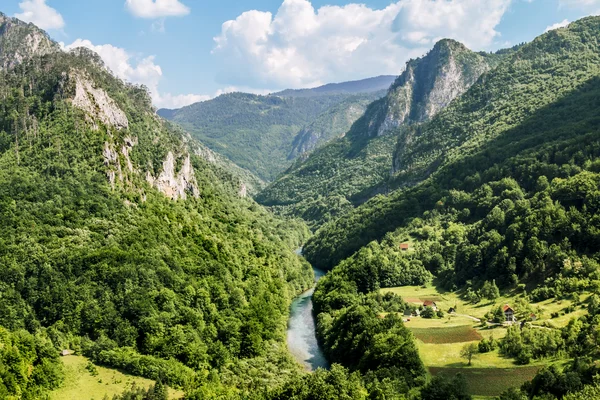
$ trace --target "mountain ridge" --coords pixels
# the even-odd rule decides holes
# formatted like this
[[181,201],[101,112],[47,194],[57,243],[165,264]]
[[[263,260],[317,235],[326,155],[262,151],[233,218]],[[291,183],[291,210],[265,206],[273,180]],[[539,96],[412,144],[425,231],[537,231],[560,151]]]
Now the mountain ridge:
[[379,193],[385,193],[392,168],[396,138],[406,127],[427,120],[466,90],[486,71],[493,67],[502,56],[472,52],[456,41],[446,39],[438,42],[431,51],[421,58],[408,61],[406,69],[394,82],[385,96],[368,105],[364,113],[341,139],[337,139],[314,151],[304,161],[295,163],[256,197],[259,202],[268,206],[276,206],[286,215],[299,216],[310,222],[313,228],[346,212],[356,205]]

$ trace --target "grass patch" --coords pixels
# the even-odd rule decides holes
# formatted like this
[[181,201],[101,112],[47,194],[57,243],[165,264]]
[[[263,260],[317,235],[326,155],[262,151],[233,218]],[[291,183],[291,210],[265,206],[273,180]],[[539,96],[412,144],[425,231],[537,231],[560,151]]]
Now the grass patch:
[[[475,318],[483,319],[485,314],[503,304],[508,304],[515,307],[516,299],[518,293],[505,293],[500,297],[494,301],[484,300],[475,304],[471,303],[460,297],[460,293],[447,291],[439,290],[432,286],[403,286],[405,287],[385,288],[380,290],[382,294],[390,292],[394,293],[402,297],[406,302],[416,304],[421,304],[426,300],[436,301],[437,308],[447,313],[450,308],[455,308],[457,315],[471,316]],[[534,324],[539,324],[548,323],[557,328],[566,326],[571,319],[584,315],[588,312],[579,305],[577,305],[574,312],[567,313],[564,311],[574,303],[571,299],[550,299],[540,302],[531,304],[532,312],[538,317]],[[579,298],[583,304],[591,294],[588,293],[582,293]],[[553,313],[558,313],[558,317],[552,318]],[[522,311],[516,308],[517,315]]]
[[474,329],[471,326],[463,325],[461,326],[457,326],[441,328],[410,328],[416,338],[427,344],[435,344],[458,343],[477,341],[481,340],[482,336]]
[[449,377],[454,377],[457,373],[461,373],[465,378],[467,382],[470,394],[478,396],[497,396],[506,390],[512,387],[519,387],[524,383],[533,379],[533,378],[541,367],[539,366],[534,366],[530,367],[502,368],[446,368],[432,367],[428,369],[432,375],[443,375]]
[[[134,385],[146,388],[154,384],[154,381],[147,379],[123,373],[115,369],[96,366],[97,375],[92,375],[86,368],[89,361],[86,357],[80,356],[68,356],[61,359],[65,366],[66,378],[63,387],[50,393],[50,400],[102,400],[106,394],[110,399],[115,395],[119,395]],[[183,398],[184,393],[169,388],[169,399],[179,399]]]

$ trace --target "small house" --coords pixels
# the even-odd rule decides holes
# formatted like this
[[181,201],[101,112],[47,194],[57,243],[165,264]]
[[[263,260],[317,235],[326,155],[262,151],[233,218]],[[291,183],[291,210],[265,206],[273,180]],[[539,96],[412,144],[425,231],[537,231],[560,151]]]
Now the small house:
[[408,243],[401,243],[399,247],[400,247],[401,251],[408,251],[410,248],[410,244]]
[[73,354],[74,353],[70,350],[64,349],[66,350],[62,350],[60,353],[61,356],[68,356]]
[[502,309],[505,317],[505,321],[508,322],[515,322],[514,311],[507,303],[506,305],[504,305]]
[[532,314],[529,315],[530,320],[532,321],[536,321],[537,319],[537,315],[532,313]]
[[423,304],[424,307],[429,307],[433,308],[433,310],[437,312],[437,306],[435,302],[434,301],[426,300]]
[[412,316],[412,313],[411,309],[407,309],[409,308],[405,309],[403,315],[404,317],[408,317]]

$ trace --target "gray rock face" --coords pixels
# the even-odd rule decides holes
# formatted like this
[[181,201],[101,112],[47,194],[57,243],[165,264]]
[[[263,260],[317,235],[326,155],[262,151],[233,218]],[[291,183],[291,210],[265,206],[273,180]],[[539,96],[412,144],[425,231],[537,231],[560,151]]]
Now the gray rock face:
[[128,128],[129,124],[127,117],[124,112],[120,109],[111,97],[101,88],[95,88],[91,80],[81,73],[74,72],[72,77],[75,81],[76,92],[73,101],[74,106],[84,111],[92,122],[97,119],[107,126],[113,127],[119,130]]
[[449,105],[451,101],[463,94],[474,84],[481,75],[490,69],[495,61],[494,56],[474,53],[456,41],[446,39],[438,42],[435,46],[425,57],[409,61],[404,72],[391,87],[386,97],[369,126],[369,135],[374,136],[381,136],[402,125],[424,122],[430,119],[440,111]]
[[0,69],[10,69],[21,63],[25,60],[34,56],[41,56],[53,52],[60,51],[59,45],[50,39],[46,33],[32,24],[28,24],[15,18],[10,18],[0,12]]
[[155,187],[166,196],[174,200],[181,199],[186,199],[189,193],[195,197],[199,197],[199,189],[195,177],[189,154],[186,155],[181,169],[178,173],[175,168],[175,155],[169,151],[166,158],[163,162],[163,169],[156,179],[148,171],[146,178],[149,184]]

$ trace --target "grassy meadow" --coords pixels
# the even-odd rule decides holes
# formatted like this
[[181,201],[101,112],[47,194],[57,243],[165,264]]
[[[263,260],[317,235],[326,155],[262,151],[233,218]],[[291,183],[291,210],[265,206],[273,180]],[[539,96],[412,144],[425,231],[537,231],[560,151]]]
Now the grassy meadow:
[[[507,327],[487,324],[482,324],[485,314],[503,304],[508,304],[515,308],[517,316],[520,312],[516,305],[520,304],[517,293],[508,293],[493,301],[483,300],[475,305],[461,298],[459,293],[439,291],[434,287],[407,286],[393,288],[381,289],[382,293],[392,292],[401,296],[405,301],[417,305],[429,300],[436,302],[437,308],[445,313],[444,317],[433,319],[414,317],[406,318],[405,324],[415,335],[420,355],[431,374],[453,376],[459,372],[464,375],[474,396],[483,399],[498,395],[503,391],[513,386],[519,386],[531,379],[542,366],[559,360],[535,360],[527,366],[517,366],[513,359],[502,356],[497,349],[487,353],[479,353],[474,356],[470,368],[465,359],[460,356],[461,349],[468,343],[477,343],[483,338],[493,337],[499,339],[505,336]],[[552,299],[529,305],[536,317],[533,325],[558,328],[566,325],[570,319],[583,315],[587,312],[583,307],[575,307],[574,311],[568,313],[564,310],[572,305],[572,301]],[[454,308],[456,313],[448,314],[449,308]],[[583,302],[588,295],[580,297]]]
[[[114,369],[111,369],[99,366],[94,366],[98,375],[94,375],[86,368],[89,362],[86,357],[73,355],[61,358],[65,366],[66,377],[64,385],[60,389],[53,391],[50,395],[50,400],[102,400],[106,395],[110,400],[114,396],[122,393],[133,386],[142,387],[146,388],[154,384],[154,381],[147,379],[126,374]],[[169,388],[170,399],[182,399],[185,393]]]

